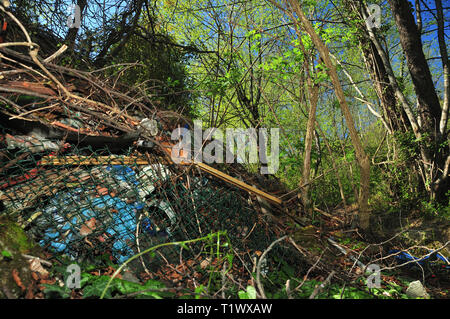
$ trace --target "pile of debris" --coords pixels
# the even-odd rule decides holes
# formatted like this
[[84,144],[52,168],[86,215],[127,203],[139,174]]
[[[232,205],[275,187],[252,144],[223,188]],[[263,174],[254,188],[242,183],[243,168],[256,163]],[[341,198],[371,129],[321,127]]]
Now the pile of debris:
[[[179,113],[162,109],[152,94],[139,87],[128,88],[114,79],[103,78],[99,72],[85,72],[53,64],[51,60],[63,53],[63,49],[46,59],[38,57],[38,46],[30,41],[22,45],[29,49],[29,55],[8,49],[6,42],[0,49],[0,192],[1,214],[12,216],[42,247],[56,255],[64,255],[76,260],[88,260],[94,263],[110,261],[121,264],[140,251],[157,243],[195,238],[220,230],[227,230],[236,248],[251,256],[249,252],[263,250],[282,233],[282,227],[277,227],[276,212],[286,212],[279,197],[283,188],[279,184],[266,191],[267,178],[249,174],[239,165],[210,166],[191,162],[173,163],[170,156],[173,143],[170,138],[170,132],[177,127],[192,127],[192,121]],[[179,251],[172,248],[164,252],[163,259],[178,258]],[[278,188],[278,194],[268,193]],[[155,262],[159,258],[152,258],[149,263]]]

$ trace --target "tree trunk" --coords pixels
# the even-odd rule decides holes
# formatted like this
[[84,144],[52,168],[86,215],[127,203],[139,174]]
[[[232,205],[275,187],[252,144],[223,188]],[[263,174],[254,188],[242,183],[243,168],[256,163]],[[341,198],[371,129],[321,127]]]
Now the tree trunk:
[[[359,226],[366,231],[370,225],[370,213],[368,203],[370,180],[370,161],[364,150],[359,137],[348,105],[346,101],[344,93],[338,77],[336,69],[331,60],[328,49],[321,39],[315,31],[311,23],[304,14],[297,0],[285,0],[291,7],[293,11],[298,17],[304,29],[308,34],[318,51],[327,69],[343,114],[346,122],[355,151],[361,174],[360,175],[359,208]],[[280,5],[273,0],[269,1],[280,9]],[[293,22],[298,23],[291,13],[290,15]]]
[[[411,105],[406,99],[398,84],[398,80],[395,76],[387,54],[381,45],[375,30],[367,24],[361,24],[365,32],[360,34],[359,40],[363,49],[364,58],[375,84],[375,88],[390,124],[395,131],[408,131],[412,129],[416,138],[419,142],[420,153],[416,162],[417,170],[421,175],[423,182],[423,186],[429,193],[431,198],[439,198],[446,201],[445,193],[448,181],[445,172],[449,170],[449,149],[440,147],[446,140],[446,128],[443,128],[447,120],[448,104],[445,100],[448,95],[444,94],[444,105],[442,112],[432,78],[430,70],[423,52],[420,32],[412,13],[412,5],[406,0],[388,0],[395,20],[407,66],[411,76],[417,99],[418,121],[412,110]],[[443,32],[443,17],[440,18],[440,1],[436,0],[436,6],[437,10],[438,34],[439,45],[444,67],[444,91],[448,80],[448,72],[445,67],[449,62],[446,58],[445,40]],[[363,3],[355,0],[347,0],[348,7],[363,19],[367,19],[367,13]],[[396,106],[397,102],[403,107],[399,111]]]
[[397,106],[397,100],[395,94],[395,90],[389,82],[389,78],[385,67],[377,50],[376,49],[374,44],[368,39],[360,39],[363,49],[367,43],[369,48],[363,50],[363,55],[365,59],[366,65],[371,75],[377,95],[380,100],[380,103],[386,117],[386,121],[388,122],[392,132],[395,131],[400,131],[404,132],[411,127],[409,124],[405,111]]
[[[441,123],[441,116],[446,117],[448,110],[448,104],[445,111],[445,100],[444,103],[444,110],[441,110],[438,96],[436,92],[430,70],[422,48],[422,43],[420,33],[416,25],[410,4],[407,0],[388,0],[397,26],[403,51],[404,52],[418,102],[418,112],[421,125],[420,130],[424,139],[421,143],[422,153],[422,158],[425,165],[425,173],[428,183],[432,185],[426,188],[431,192],[431,198],[446,201],[446,182],[447,176],[441,175],[446,171],[449,160],[449,151],[448,147],[443,148],[441,145],[446,139],[445,132],[445,128],[441,131],[440,127]],[[438,36],[441,54],[446,55],[445,41],[442,42],[443,34],[439,27],[439,23],[440,19],[438,17]],[[446,66],[448,67],[448,59],[444,63],[444,87],[446,76],[448,82],[448,69],[446,74]],[[440,0],[436,2],[438,13],[439,9]],[[441,27],[443,27],[441,20]]]
[[441,135],[445,135],[447,127],[448,114],[450,94],[450,62],[448,57],[447,48],[445,40],[443,9],[441,0],[436,0],[435,2],[436,4],[438,32],[438,41],[440,50],[441,58],[444,74],[444,96],[442,112],[439,130]]
[[438,97],[436,93],[432,78],[422,47],[421,37],[416,24],[414,18],[410,4],[407,0],[388,0],[399,32],[400,40],[410,73],[418,101],[418,110],[421,122],[422,131],[430,133],[434,136],[438,136],[441,111]]
[[302,195],[303,203],[307,212],[311,214],[312,213],[311,208],[309,196],[309,184],[311,164],[311,153],[313,137],[315,127],[316,115],[316,111],[318,99],[319,87],[315,85],[309,85],[310,95],[310,106],[308,118],[307,129],[305,141],[304,164],[302,180],[301,184],[305,185],[302,190]]

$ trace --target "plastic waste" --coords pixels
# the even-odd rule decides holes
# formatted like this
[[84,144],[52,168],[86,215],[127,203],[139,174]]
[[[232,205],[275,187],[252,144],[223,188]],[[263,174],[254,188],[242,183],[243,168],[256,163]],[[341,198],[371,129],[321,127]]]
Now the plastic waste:
[[[393,254],[397,254],[395,257],[395,259],[403,263],[409,262],[411,261],[415,261],[415,262],[411,264],[415,264],[424,265],[430,258],[430,256],[433,256],[432,251],[429,252],[426,257],[420,258],[413,256],[406,252],[395,249],[388,251],[389,255]],[[442,261],[446,264],[445,267],[450,270],[450,260],[442,255],[438,253],[435,254],[435,255],[437,259]]]
[[5,137],[7,145],[7,149],[26,149],[33,153],[41,152],[46,151],[55,151],[60,148],[58,144],[46,139],[43,137],[36,134],[34,136],[22,135],[13,136],[9,134],[6,134]]
[[[169,204],[163,200],[155,199],[145,202],[145,196],[150,195],[155,188],[154,183],[162,178],[166,178],[170,175],[164,165],[154,164],[143,168],[138,176],[130,167],[119,165],[107,166],[108,175],[117,183],[139,197],[133,202],[125,199],[129,193],[121,192],[117,198],[108,194],[98,197],[95,186],[71,189],[70,192],[59,192],[50,199],[48,204],[43,210],[43,214],[36,222],[39,229],[46,229],[39,243],[43,246],[49,246],[54,250],[60,253],[64,253],[73,258],[77,257],[78,253],[76,246],[82,239],[84,235],[79,231],[91,220],[100,221],[102,228],[96,230],[99,236],[105,234],[111,242],[111,251],[118,263],[123,263],[135,254],[132,248],[136,241],[137,216],[150,208],[155,207],[165,212],[172,226],[176,221],[175,213]],[[151,236],[165,237],[171,235],[169,228],[161,230],[153,223],[151,214],[142,219],[141,224],[144,231]]]

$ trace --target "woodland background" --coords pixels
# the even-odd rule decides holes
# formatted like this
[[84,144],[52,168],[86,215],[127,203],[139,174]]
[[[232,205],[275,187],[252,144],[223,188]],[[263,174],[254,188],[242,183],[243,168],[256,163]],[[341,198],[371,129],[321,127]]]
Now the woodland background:
[[[445,1],[373,1],[369,4],[379,4],[381,25],[378,29],[365,22],[370,14],[364,1],[153,1],[76,1],[81,10],[81,28],[66,29],[68,1],[17,1],[12,4],[50,51],[65,42],[73,53],[62,61],[76,67],[97,69],[115,65],[110,72],[122,72],[121,81],[148,88],[159,86],[161,90],[161,103],[168,109],[181,110],[192,117],[202,119],[205,127],[281,127],[281,166],[277,176],[293,189],[300,188],[305,205],[329,206],[361,202],[362,210],[382,212],[399,210],[448,217],[448,171],[450,163],[448,137],[449,65],[448,55],[449,3]],[[362,211],[364,227],[368,225]],[[310,185],[320,175],[320,181]]]
[[[448,176],[450,165],[448,110],[450,93],[448,48],[450,29],[450,2],[443,0],[390,0],[386,1],[332,0],[243,0],[169,0],[155,1],[141,0],[75,1],[81,10],[81,27],[68,29],[67,25],[69,1],[13,0],[12,9],[41,49],[42,55],[54,53],[64,43],[70,48],[59,59],[58,64],[82,70],[100,72],[107,76],[120,74],[120,81],[149,92],[163,109],[177,111],[193,119],[202,119],[203,127],[232,128],[280,128],[280,167],[275,176],[265,176],[267,184],[277,177],[291,192],[297,193],[300,204],[294,214],[311,218],[314,226],[316,216],[357,207],[352,223],[368,236],[386,237],[389,233],[387,229],[405,218],[426,223],[447,224],[450,217]],[[373,26],[367,7],[370,3],[380,6],[380,27]],[[12,26],[8,36],[20,38],[20,30]],[[245,166],[251,173],[259,169],[257,164],[249,164]]]

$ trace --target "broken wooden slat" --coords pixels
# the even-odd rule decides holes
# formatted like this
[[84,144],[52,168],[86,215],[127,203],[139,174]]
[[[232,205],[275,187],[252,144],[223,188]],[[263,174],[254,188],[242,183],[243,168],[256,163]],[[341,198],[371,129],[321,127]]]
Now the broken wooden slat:
[[282,200],[277,197],[271,195],[260,190],[241,181],[231,176],[209,166],[203,163],[193,163],[198,167],[204,171],[209,173],[237,187],[248,191],[254,194],[265,198],[270,201],[278,204],[282,204]]
[[61,157],[51,156],[44,156],[40,161],[40,165],[50,165],[54,166],[67,165],[89,165],[87,166],[94,165],[148,165],[150,164],[147,158],[142,157],[130,156],[78,156],[65,156]]

